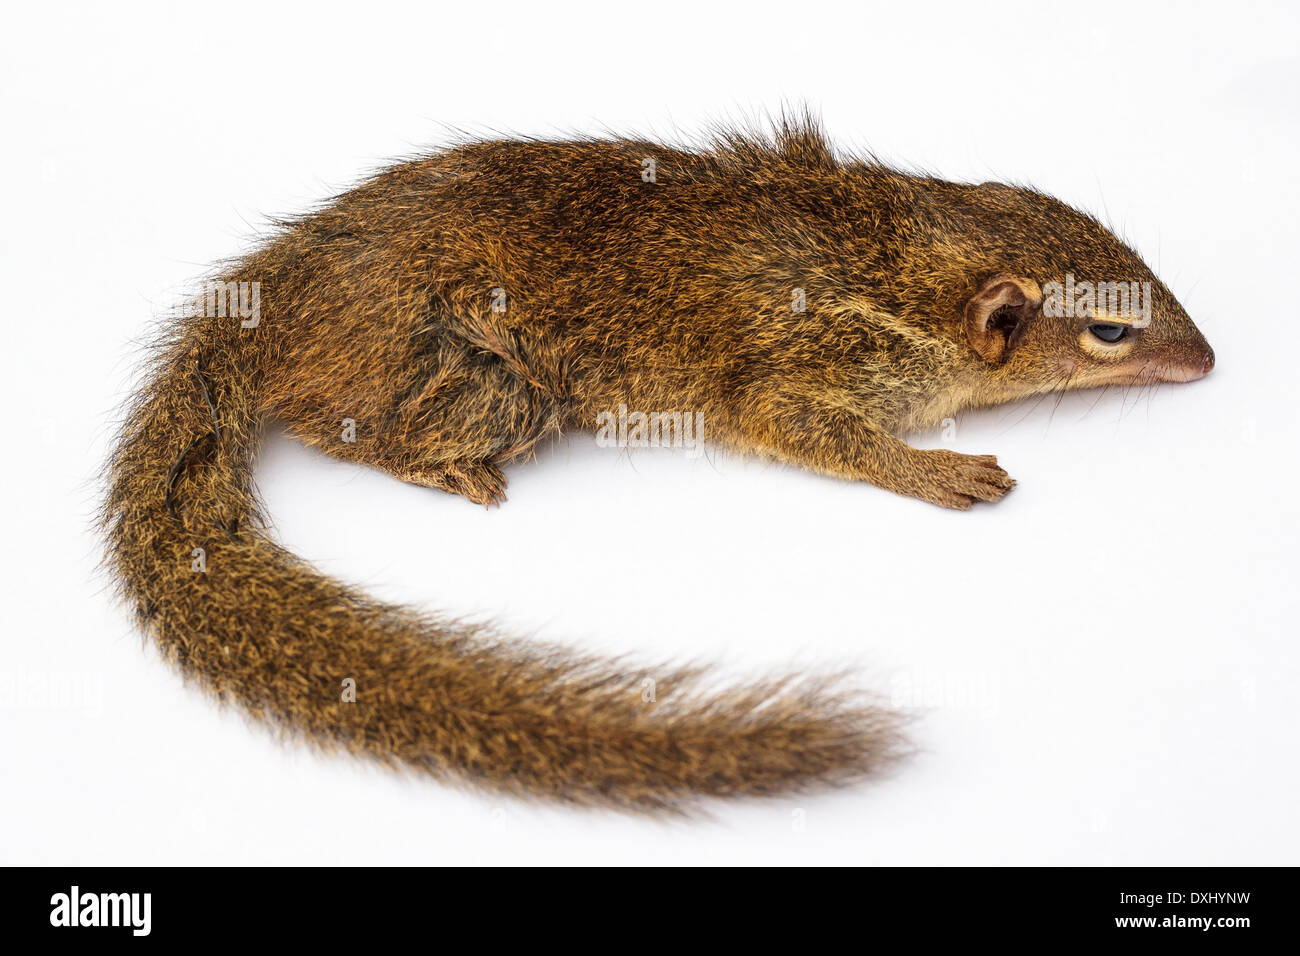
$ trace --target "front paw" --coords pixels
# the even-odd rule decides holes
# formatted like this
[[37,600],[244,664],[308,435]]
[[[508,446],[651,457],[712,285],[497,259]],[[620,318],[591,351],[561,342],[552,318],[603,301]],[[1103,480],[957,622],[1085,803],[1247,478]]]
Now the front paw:
[[1004,497],[1017,484],[1006,471],[998,466],[996,457],[991,455],[968,455],[941,449],[917,451],[922,459],[927,480],[923,482],[916,496],[948,508],[968,510],[975,501],[997,501]]

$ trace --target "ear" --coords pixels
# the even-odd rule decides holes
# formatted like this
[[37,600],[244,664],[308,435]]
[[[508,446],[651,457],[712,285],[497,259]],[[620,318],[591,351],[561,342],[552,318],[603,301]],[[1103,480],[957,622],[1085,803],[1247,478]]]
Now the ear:
[[990,363],[1002,363],[1024,337],[1028,322],[1036,313],[1042,301],[1042,294],[1037,284],[1030,279],[999,274],[986,282],[977,294],[967,302],[964,312],[964,325],[970,343],[977,353]]

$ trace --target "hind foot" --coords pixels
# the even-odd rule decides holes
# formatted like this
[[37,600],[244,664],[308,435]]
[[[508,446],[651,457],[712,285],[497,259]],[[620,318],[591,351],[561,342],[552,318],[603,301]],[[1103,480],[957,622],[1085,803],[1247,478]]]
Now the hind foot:
[[410,483],[439,489],[454,494],[460,495],[477,504],[485,506],[498,505],[505,501],[506,478],[497,466],[487,461],[466,459],[436,466],[409,466],[393,472],[395,476]]

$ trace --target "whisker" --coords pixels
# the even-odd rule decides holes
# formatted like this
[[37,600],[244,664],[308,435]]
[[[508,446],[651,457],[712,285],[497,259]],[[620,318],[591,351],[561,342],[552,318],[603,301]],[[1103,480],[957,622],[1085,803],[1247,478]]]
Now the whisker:
[[[1148,398],[1148,415],[1150,399],[1155,387],[1160,381],[1161,374],[1167,370],[1167,366],[1162,365],[1157,367],[1146,366],[1129,386],[1130,390],[1134,384],[1138,387],[1138,394],[1131,408],[1126,413],[1122,404],[1120,419],[1121,420],[1141,403],[1144,393]],[[1125,404],[1127,404],[1127,391],[1126,393]]]
[[1085,412],[1077,421],[1081,422],[1094,411],[1111,387],[1111,385],[1106,383],[1101,389],[1097,397]]
[[1028,409],[1014,422],[1007,426],[999,436],[1008,432],[1020,424],[1036,410],[1048,396],[1054,393],[1057,390],[1053,387],[1043,391]]
[[1121,404],[1120,413],[1116,420],[1117,425],[1121,422],[1125,416],[1125,410],[1127,406],[1129,396],[1135,385],[1138,385],[1140,390],[1140,383],[1145,370],[1141,372],[1126,384]]
[[1149,389],[1148,399],[1146,405],[1146,418],[1149,423],[1152,403],[1157,390],[1163,383],[1159,377],[1152,383]]
[[1057,398],[1049,417],[1044,433],[1045,436],[1049,431],[1055,416],[1068,392],[1075,373],[1073,368],[1066,376],[1064,382],[1057,391]]

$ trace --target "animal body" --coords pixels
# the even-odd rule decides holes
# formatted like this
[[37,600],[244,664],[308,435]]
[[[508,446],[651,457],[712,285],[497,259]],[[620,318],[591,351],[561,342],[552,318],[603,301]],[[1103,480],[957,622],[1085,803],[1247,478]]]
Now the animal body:
[[[857,779],[897,753],[898,717],[834,683],[800,678],[705,692],[694,669],[659,676],[656,702],[643,701],[637,672],[554,648],[534,648],[414,610],[383,604],[320,574],[265,535],[251,476],[262,423],[276,418],[307,445],[485,505],[504,500],[507,468],[565,429],[590,429],[610,409],[681,409],[700,416],[712,443],[958,509],[1003,497],[1015,484],[993,456],[913,448],[900,437],[966,409],[1065,389],[1199,378],[1212,368],[1213,353],[1182,307],[1135,253],[1093,218],[1033,189],[943,182],[836,155],[813,123],[793,120],[765,135],[729,133],[697,151],[634,140],[475,141],[392,167],[312,213],[286,223],[262,246],[221,272],[216,290],[239,296],[254,288],[258,310],[194,307],[168,326],[110,460],[104,518],[109,566],[129,604],[168,658],[209,691],[260,718],[319,743],[523,794],[644,809],[678,808],[702,796],[766,794]],[[1097,305],[1120,288],[1147,300]],[[888,507],[885,498],[865,496],[861,507]]]

